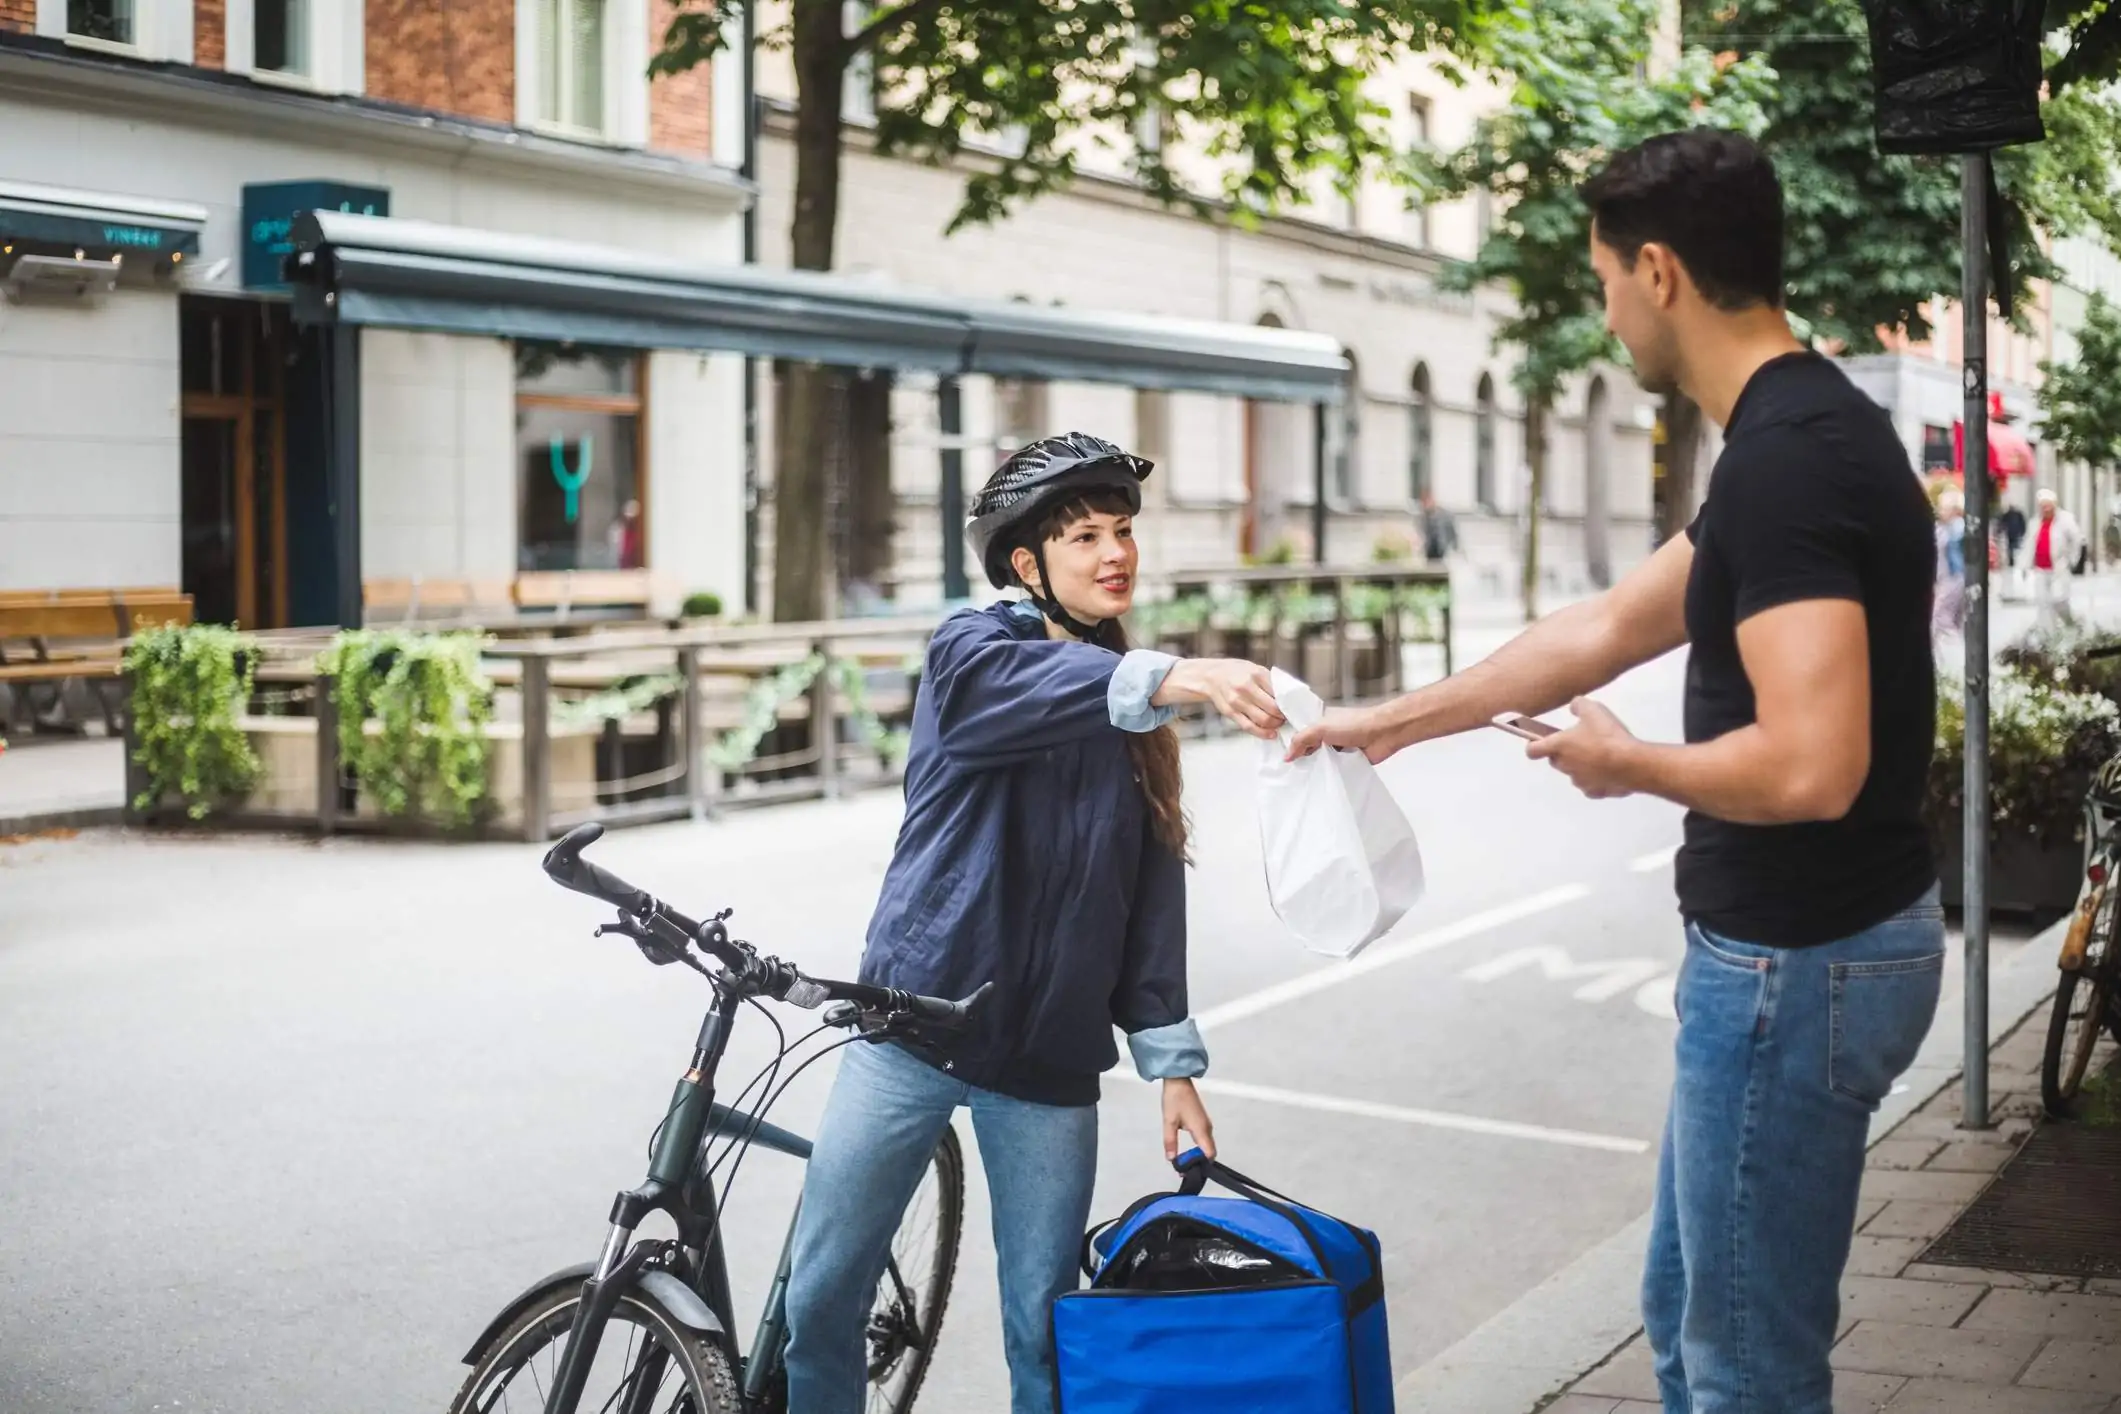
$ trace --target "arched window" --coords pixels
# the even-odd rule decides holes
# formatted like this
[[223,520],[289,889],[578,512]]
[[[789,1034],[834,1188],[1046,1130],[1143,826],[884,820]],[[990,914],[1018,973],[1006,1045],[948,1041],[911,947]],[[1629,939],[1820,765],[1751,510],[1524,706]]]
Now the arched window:
[[1433,491],[1433,411],[1429,373],[1425,364],[1417,364],[1412,374],[1409,407],[1409,481],[1410,499],[1416,504],[1422,503]]
[[1476,403],[1475,487],[1477,503],[1484,509],[1491,511],[1498,509],[1496,489],[1496,410],[1494,382],[1491,375],[1483,374],[1478,384]]

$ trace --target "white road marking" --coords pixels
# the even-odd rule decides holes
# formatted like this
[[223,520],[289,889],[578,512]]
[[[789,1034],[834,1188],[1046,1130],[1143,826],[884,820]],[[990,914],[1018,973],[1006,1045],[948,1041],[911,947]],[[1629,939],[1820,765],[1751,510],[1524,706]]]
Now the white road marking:
[[1680,848],[1675,845],[1640,857],[1631,862],[1628,867],[1633,872],[1644,874],[1656,873],[1672,865]]
[[[1203,1093],[1324,1112],[1483,1135],[1624,1154],[1643,1154],[1651,1147],[1647,1141],[1615,1136],[1301,1092],[1241,1082],[1204,1078],[1196,1084]],[[1114,1070],[1107,1077],[1132,1081],[1138,1078],[1130,1071]]]
[[1396,942],[1379,943],[1347,963],[1325,966],[1199,1013],[1193,1019],[1204,1030],[1223,1026],[1334,987],[1405,960],[1447,947],[1491,930],[1588,898],[1592,890],[1580,883],[1558,887],[1463,918],[1454,923]]
[[1657,958],[1631,958],[1577,962],[1562,946],[1536,945],[1496,956],[1465,970],[1459,975],[1467,981],[1492,982],[1527,968],[1537,968],[1547,982],[1586,980],[1573,994],[1576,1000],[1590,1002],[1609,1000],[1652,979],[1665,970],[1666,962]]

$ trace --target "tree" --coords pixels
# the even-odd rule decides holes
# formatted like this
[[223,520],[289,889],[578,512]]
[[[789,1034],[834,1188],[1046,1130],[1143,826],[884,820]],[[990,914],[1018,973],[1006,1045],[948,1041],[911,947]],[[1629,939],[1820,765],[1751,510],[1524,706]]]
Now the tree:
[[[967,158],[966,192],[946,229],[992,220],[1019,203],[1069,185],[1087,146],[1125,147],[1137,179],[1158,200],[1203,211],[1272,208],[1302,198],[1316,172],[1330,172],[1344,189],[1398,156],[1384,111],[1364,94],[1362,76],[1391,52],[1461,41],[1467,0],[1081,0],[1061,6],[1041,0],[899,0],[876,7],[831,0],[791,0],[788,21],[763,39],[791,49],[797,87],[795,202],[791,233],[794,266],[819,271],[834,266],[841,178],[842,94],[851,66],[867,66],[877,94],[876,140],[880,151],[941,163]],[[828,468],[836,462],[833,376],[826,370],[794,364],[783,370],[776,492],[774,614],[783,621],[824,615],[829,566]],[[680,73],[713,57],[750,0],[680,0],[651,68],[658,74]],[[1162,145],[1127,141],[1145,122],[1166,122],[1225,171],[1221,191],[1197,192],[1181,181]],[[1001,155],[967,149],[984,135],[990,149],[1006,133]]]
[[[1957,158],[1878,154],[1873,127],[1874,89],[1867,28],[1861,0],[1815,0],[1793,24],[1786,0],[1704,0],[1687,14],[1686,39],[1724,52],[1759,57],[1775,72],[1761,142],[1773,156],[1785,191],[1789,308],[1814,337],[1851,354],[1881,349],[1881,331],[1900,331],[1919,341],[1930,334],[1923,306],[1940,295],[1957,296],[1962,285],[1961,170]],[[2053,275],[2035,230],[2052,236],[2096,228],[2121,241],[2121,214],[2112,192],[2109,155],[2121,128],[2112,100],[2087,88],[2050,100],[2044,109],[2049,141],[1996,153],[1997,182],[2009,206],[2012,265],[2017,286]]]
[[2077,351],[2070,362],[2041,362],[2042,383],[2036,395],[2042,418],[2043,436],[2062,460],[2084,464],[2092,471],[2095,505],[2101,474],[2121,465],[2121,313],[2099,293],[2090,295],[2083,324],[2076,333]]
[[1688,49],[1675,64],[1651,72],[1652,48],[1663,5],[1657,0],[1508,0],[1483,35],[1482,61],[1515,84],[1504,109],[1478,123],[1468,144],[1453,152],[1415,155],[1412,182],[1433,200],[1486,189],[1496,196],[1497,220],[1474,258],[1448,269],[1440,283],[1463,291],[1494,282],[1509,291],[1516,307],[1496,330],[1496,343],[1519,350],[1512,381],[1525,400],[1527,459],[1532,473],[1521,593],[1527,621],[1536,615],[1540,514],[1546,486],[1547,422],[1567,378],[1600,362],[1623,357],[1604,325],[1602,295],[1588,262],[1590,218],[1577,189],[1612,153],[1660,133],[1703,125],[1753,132],[1765,121],[1761,106],[1771,75],[1757,60],[1720,66],[1707,49]]

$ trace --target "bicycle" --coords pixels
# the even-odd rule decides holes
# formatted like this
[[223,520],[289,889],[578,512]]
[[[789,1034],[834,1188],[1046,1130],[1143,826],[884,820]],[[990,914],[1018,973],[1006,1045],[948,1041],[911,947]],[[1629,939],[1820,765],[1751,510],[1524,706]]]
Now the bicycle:
[[[734,1338],[737,1326],[722,1240],[727,1199],[743,1157],[755,1144],[807,1160],[811,1143],[766,1121],[768,1110],[805,1067],[842,1046],[956,1031],[972,1022],[990,987],[960,1002],[814,977],[730,937],[727,910],[701,923],[585,859],[581,852],[604,832],[592,823],[569,832],[544,856],[543,870],[556,884],[615,906],[619,919],[595,930],[627,937],[657,966],[681,963],[709,979],[714,999],[702,1022],[692,1058],[652,1139],[647,1179],[616,1196],[601,1256],[536,1281],[488,1323],[463,1360],[472,1367],[450,1414],[506,1414],[517,1408],[563,1414],[786,1414],[786,1305],[794,1219],[747,1355]],[[947,1131],[895,1238],[867,1328],[871,1408],[896,1414],[909,1412],[927,1373],[953,1280],[962,1224],[964,1162],[955,1134]],[[778,1054],[730,1107],[715,1100],[714,1084],[738,1010],[747,1004],[772,1021],[780,1038]],[[761,998],[811,1010],[835,1002],[819,1027],[791,1044]],[[834,1028],[854,1033],[817,1050],[776,1086],[781,1064],[808,1041]],[[643,1220],[659,1212],[675,1223],[677,1239],[633,1239]],[[628,1328],[622,1356],[611,1357],[619,1325]],[[741,1107],[758,1091],[755,1113]]]
[[[2051,1010],[2041,1072],[2042,1107],[2052,1119],[2070,1116],[2103,1028],[2121,1044],[2121,936],[2117,936],[2117,920],[2121,920],[2121,756],[2104,764],[2094,778],[2085,801],[2087,849],[2086,883],[2057,959],[2061,975]],[[2087,651],[2091,658],[2121,656],[2121,644]]]

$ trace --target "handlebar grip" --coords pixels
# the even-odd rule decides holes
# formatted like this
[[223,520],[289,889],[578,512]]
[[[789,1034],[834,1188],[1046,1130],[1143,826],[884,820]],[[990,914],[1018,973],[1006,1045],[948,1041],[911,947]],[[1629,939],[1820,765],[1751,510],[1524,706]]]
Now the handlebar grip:
[[655,906],[652,896],[597,865],[581,858],[582,851],[602,836],[605,827],[593,822],[577,827],[552,846],[543,860],[543,869],[553,881],[570,890],[600,899],[636,916],[653,913]]
[[908,995],[909,1010],[920,1019],[948,1026],[966,1024],[984,1004],[995,984],[989,981],[968,997],[957,1002],[918,995]]

